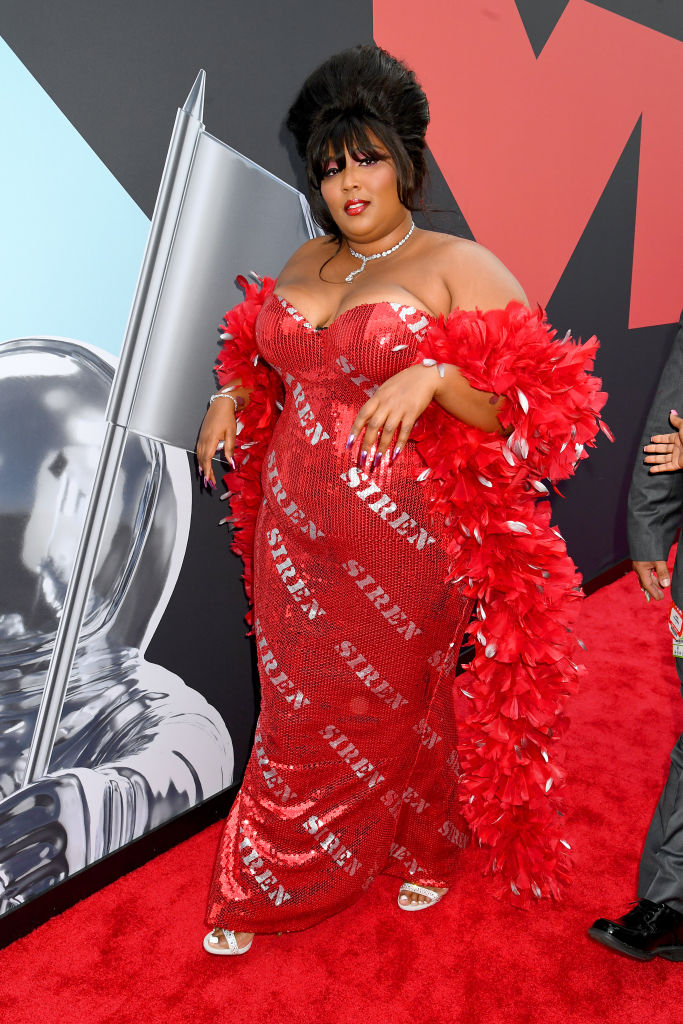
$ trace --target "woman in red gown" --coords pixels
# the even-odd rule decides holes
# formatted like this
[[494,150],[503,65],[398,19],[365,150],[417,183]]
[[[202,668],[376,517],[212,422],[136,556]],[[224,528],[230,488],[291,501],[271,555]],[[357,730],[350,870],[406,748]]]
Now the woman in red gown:
[[[229,482],[238,551],[243,556],[263,697],[253,750],[222,838],[209,900],[206,951],[229,956],[249,950],[254,934],[306,928],[356,901],[381,871],[401,878],[397,906],[414,912],[436,904],[452,885],[470,829],[491,846],[511,892],[521,899],[555,894],[567,871],[567,854],[549,789],[562,775],[547,754],[576,671],[566,637],[577,595],[577,577],[545,510],[534,503],[544,475],[567,476],[592,440],[602,399],[587,373],[596,347],[557,343],[539,311],[531,314],[518,282],[493,255],[475,242],[416,228],[412,220],[425,174],[426,98],[411,71],[379,48],[364,45],[330,58],[305,83],[287,119],[308,170],[313,212],[327,233],[294,253],[276,281],[245,286],[245,302],[226,315],[225,344],[217,368],[221,390],[205,417],[197,448],[199,467],[213,486],[212,457],[220,440],[234,469]],[[454,666],[475,599],[480,620],[471,687],[453,687]]]

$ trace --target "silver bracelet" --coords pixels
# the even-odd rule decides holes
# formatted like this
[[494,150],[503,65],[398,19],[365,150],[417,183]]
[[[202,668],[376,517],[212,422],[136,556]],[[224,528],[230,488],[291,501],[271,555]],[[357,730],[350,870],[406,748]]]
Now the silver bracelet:
[[244,400],[239,396],[235,396],[231,394],[232,388],[228,387],[210,396],[209,401],[209,406],[218,398],[225,397],[230,399],[234,405],[236,414],[244,404]]

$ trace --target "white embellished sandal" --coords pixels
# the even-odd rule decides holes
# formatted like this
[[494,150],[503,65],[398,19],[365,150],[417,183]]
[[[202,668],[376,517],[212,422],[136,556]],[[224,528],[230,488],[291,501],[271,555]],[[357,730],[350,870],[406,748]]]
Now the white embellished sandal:
[[[234,932],[223,928],[216,928],[205,936],[203,942],[203,947],[208,953],[216,955],[228,956],[241,955],[247,953],[251,947],[253,939],[243,948],[239,948]],[[221,935],[215,933],[221,933],[227,943],[227,948],[219,945]]]
[[[447,893],[440,894],[429,888],[413,883],[403,883],[400,889],[397,900],[399,908],[405,911],[418,911],[436,905]],[[428,902],[412,903],[402,903],[401,896],[406,893],[413,893],[427,897]]]

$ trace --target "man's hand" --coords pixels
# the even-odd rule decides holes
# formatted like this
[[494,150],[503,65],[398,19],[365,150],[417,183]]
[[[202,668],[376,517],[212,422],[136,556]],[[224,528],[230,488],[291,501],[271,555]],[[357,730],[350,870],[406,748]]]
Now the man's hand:
[[683,419],[677,414],[676,410],[671,410],[670,421],[677,432],[668,434],[657,435],[651,436],[651,443],[645,446],[644,450],[647,454],[644,461],[650,465],[650,473],[672,472],[683,468]]
[[647,601],[653,598],[658,601],[665,597],[664,588],[670,587],[670,576],[665,560],[655,561],[633,561],[632,565]]

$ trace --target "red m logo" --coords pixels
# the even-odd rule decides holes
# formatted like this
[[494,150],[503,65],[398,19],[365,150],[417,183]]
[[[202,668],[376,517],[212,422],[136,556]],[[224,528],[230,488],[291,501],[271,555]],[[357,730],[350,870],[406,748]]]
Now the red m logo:
[[639,118],[642,122],[630,315],[630,328],[677,321],[683,301],[683,104],[683,43],[581,0],[571,0],[537,60],[513,0],[421,0],[374,0],[375,41],[413,66],[428,95],[432,112],[428,143],[475,237],[495,252],[519,278],[532,301],[548,302]]

